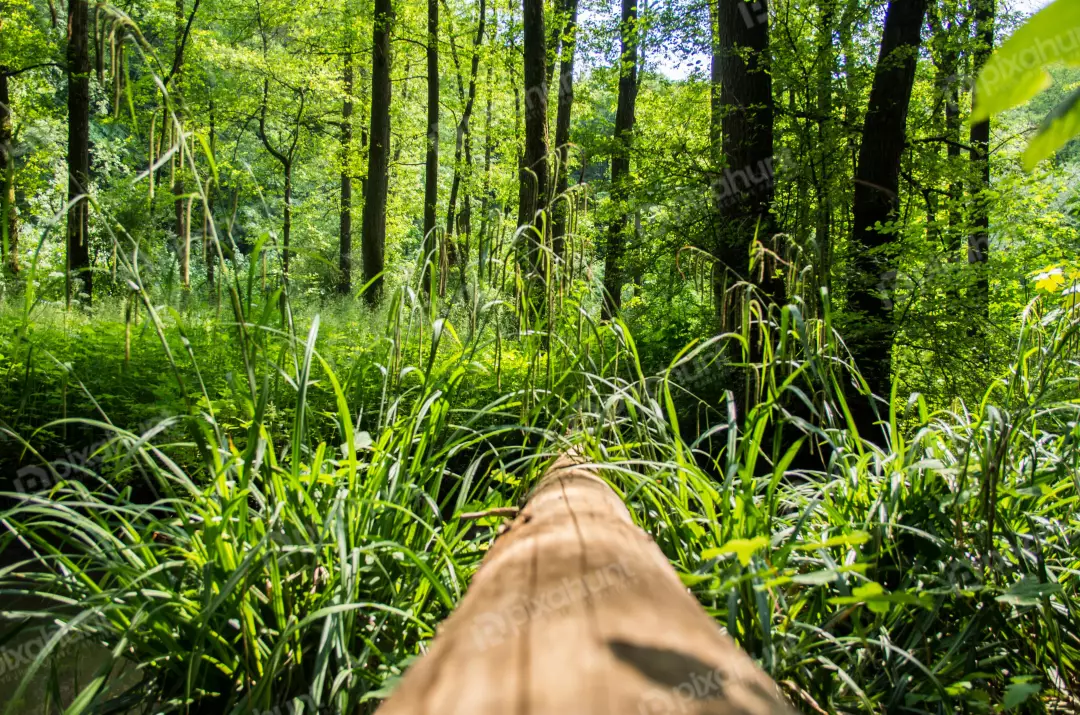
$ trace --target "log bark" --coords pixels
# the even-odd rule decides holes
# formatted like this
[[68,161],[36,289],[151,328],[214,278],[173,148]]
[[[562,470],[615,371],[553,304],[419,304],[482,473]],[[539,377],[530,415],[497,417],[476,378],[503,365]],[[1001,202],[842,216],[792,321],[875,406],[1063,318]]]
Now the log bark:
[[527,711],[533,715],[691,713],[789,714],[793,712],[770,679],[719,628],[686,589],[656,544],[634,524],[623,502],[596,473],[564,455],[551,467],[511,526],[494,544],[459,606],[442,625],[429,651],[407,673],[394,695],[377,711],[382,715],[457,714],[488,715]]

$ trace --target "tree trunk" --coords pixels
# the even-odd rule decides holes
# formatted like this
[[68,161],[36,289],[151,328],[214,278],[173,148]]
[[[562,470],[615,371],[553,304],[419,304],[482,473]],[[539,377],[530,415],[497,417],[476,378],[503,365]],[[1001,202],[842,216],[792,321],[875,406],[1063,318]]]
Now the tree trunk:
[[287,281],[289,276],[290,266],[291,226],[292,178],[293,165],[291,158],[283,165],[284,175],[284,195],[283,218],[283,233],[282,264],[283,278]]
[[719,0],[709,0],[710,26],[710,146],[713,161],[717,166],[721,166],[723,155],[723,136],[722,132],[723,120],[723,106],[721,97],[722,79],[722,59],[720,39],[719,10]]
[[[487,85],[488,89],[485,118],[484,169],[484,178],[481,211],[481,221],[478,254],[478,282],[483,282],[484,278],[485,268],[488,264],[491,243],[489,233],[490,220],[489,215],[491,195],[491,165],[493,146],[491,133],[494,85],[494,63],[489,63],[487,71]],[[497,16],[493,7],[493,25],[497,26]]]
[[635,526],[622,500],[595,472],[563,456],[547,472],[522,511],[494,543],[460,603],[439,628],[430,649],[409,668],[399,686],[378,711],[379,715],[399,715],[437,712],[444,715],[501,715],[523,711],[535,715],[601,715],[738,713],[742,715],[794,715],[775,685],[726,634],[689,592],[653,540]]
[[[973,165],[975,177],[971,191],[973,198],[973,230],[968,239],[968,263],[977,266],[979,273],[972,298],[975,313],[971,318],[974,327],[989,319],[989,282],[986,267],[989,256],[989,215],[990,203],[988,195],[991,179],[991,172],[989,159],[990,123],[989,119],[970,127],[970,158]],[[993,51],[996,8],[996,0],[975,0],[975,20],[976,44],[974,59],[973,75],[977,76]],[[976,89],[973,93],[973,107],[975,99]]]
[[438,193],[439,139],[439,105],[440,85],[438,52],[439,0],[428,0],[427,33],[427,144],[425,167],[425,189],[423,235],[421,258],[423,267],[422,278],[422,288],[425,295],[430,297],[437,261],[435,253],[436,239],[435,233]]
[[[180,268],[182,285],[186,289],[190,287],[190,228],[186,222],[185,199],[181,198],[186,191],[183,179],[185,151],[182,147],[176,156],[175,180],[172,189],[174,196],[175,229],[180,248]],[[173,109],[177,122],[182,125],[184,118],[183,95],[183,62],[185,18],[184,7],[184,0],[176,0],[174,16],[174,71],[170,96]],[[177,140],[183,142],[182,130]],[[114,75],[120,68],[113,67]]]
[[[343,57],[343,81],[345,93],[342,109],[341,140],[341,155],[342,167],[340,179],[340,220],[339,243],[339,273],[338,292],[347,296],[351,291],[352,218],[352,163],[351,154],[354,81],[352,49],[351,43]],[[348,23],[352,18],[345,18]]]
[[73,203],[68,210],[66,227],[67,271],[66,298],[69,305],[73,296],[88,304],[92,302],[93,284],[90,261],[88,216],[90,202],[84,198],[75,201],[79,197],[85,195],[89,188],[90,157],[89,152],[89,123],[90,115],[89,94],[90,66],[88,28],[88,0],[69,0],[67,56],[68,100],[68,201]]
[[[537,214],[546,208],[548,185],[548,173],[546,55],[544,24],[544,0],[523,0],[525,121],[525,147],[520,174],[518,226],[530,225],[537,221]],[[534,244],[543,238],[534,234],[527,239]],[[528,252],[535,259],[539,257],[539,247]],[[533,268],[539,267],[534,259]]]
[[[203,238],[204,258],[206,266],[207,276],[206,282],[208,293],[212,302],[216,300],[216,293],[215,268],[218,258],[215,240],[214,211],[215,196],[218,188],[215,180],[211,178],[207,185],[204,218]],[[211,85],[208,89],[208,131],[211,156],[216,157],[216,133],[215,110]]]
[[835,53],[833,39],[836,11],[835,0],[823,0],[821,7],[821,22],[818,41],[818,67],[817,110],[819,115],[818,134],[818,154],[820,158],[817,188],[816,238],[821,265],[818,270],[820,285],[829,288],[832,258],[832,163],[838,154],[834,142],[832,121],[833,103],[833,79],[836,69]]
[[362,227],[362,255],[365,281],[370,284],[365,296],[371,306],[379,301],[383,281],[387,191],[388,187],[388,166],[390,135],[391,84],[390,77],[390,32],[394,17],[393,0],[375,0],[372,63],[372,84],[370,108],[370,142],[367,181]]
[[[899,175],[906,137],[906,123],[927,0],[891,0],[888,6],[879,56],[867,110],[855,179],[853,212],[854,274],[851,280],[850,307],[858,316],[860,333],[851,337],[856,363],[874,394],[888,396],[891,388],[891,357],[895,330],[889,305],[882,299],[878,286],[889,279],[889,264],[880,249],[894,240],[892,233],[878,229],[877,225],[895,220],[899,205]],[[860,404],[856,417],[861,436],[870,439],[873,433],[874,416],[868,405]]]
[[[763,244],[772,232],[770,209],[774,194],[773,127],[774,104],[769,66],[769,33],[767,4],[765,0],[751,4],[741,0],[718,0],[718,21],[721,89],[720,94],[724,172],[714,188],[714,199],[721,218],[716,253],[722,268],[714,273],[714,294],[721,323],[725,330],[734,323],[734,310],[723,308],[734,304],[726,298],[726,287],[736,277],[746,277],[749,249],[756,236]],[[778,302],[784,300],[783,285],[772,278],[770,270],[760,270],[758,282],[768,298]]]
[[15,201],[15,158],[13,148],[13,124],[9,84],[8,68],[0,65],[0,231],[2,235],[0,260],[11,275],[17,275],[20,269],[19,260],[18,229],[17,211]]
[[621,307],[625,245],[625,234],[629,218],[627,203],[629,190],[630,158],[635,118],[637,87],[638,23],[637,0],[622,0],[620,33],[621,45],[619,87],[611,160],[611,193],[615,216],[609,228],[605,256],[603,318],[609,319],[617,315]]
[[576,44],[578,0],[565,0],[564,11],[566,15],[566,24],[562,31],[561,66],[559,80],[557,116],[555,142],[558,161],[555,195],[560,198],[554,207],[552,238],[554,254],[560,259],[564,258],[565,252],[564,244],[570,208],[569,202],[565,195],[569,187],[569,150],[571,115],[574,96],[573,87],[573,78]]
[[471,116],[475,105],[476,85],[480,57],[480,53],[485,27],[486,0],[479,0],[479,19],[473,47],[468,92],[460,121],[456,130],[454,165],[454,170],[448,207],[446,232],[448,241],[456,232],[458,218],[456,214],[456,202],[459,194],[462,177],[462,153],[465,153],[465,168],[471,167],[471,152],[469,146]]

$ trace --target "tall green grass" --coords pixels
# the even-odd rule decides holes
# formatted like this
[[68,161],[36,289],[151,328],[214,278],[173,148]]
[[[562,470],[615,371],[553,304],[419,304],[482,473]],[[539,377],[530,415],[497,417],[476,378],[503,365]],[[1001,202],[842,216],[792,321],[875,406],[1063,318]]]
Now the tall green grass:
[[[649,370],[627,322],[598,323],[599,292],[589,270],[587,241],[575,235],[563,260],[524,231],[494,234],[486,263],[458,266],[464,289],[427,303],[416,270],[389,277],[381,309],[370,313],[354,301],[319,310],[291,300],[288,283],[262,279],[262,256],[275,257],[272,236],[243,259],[227,234],[214,237],[220,300],[213,306],[171,301],[148,281],[140,244],[121,232],[114,236],[123,304],[110,316],[47,310],[31,276],[20,307],[6,309],[17,339],[4,349],[9,370],[23,374],[18,423],[2,429],[25,463],[41,461],[35,489],[7,492],[0,543],[1,646],[42,625],[52,634],[2,711],[248,713],[286,708],[341,713],[370,712],[457,602],[496,532],[497,518],[463,522],[458,515],[521,503],[552,457],[573,446],[599,467],[722,627],[763,664],[802,710],[817,712],[1074,711],[1078,709],[1077,508],[1080,451],[1078,315],[1037,301],[1029,306],[1017,335],[1013,367],[991,382],[981,403],[934,411],[918,396],[881,401],[881,435],[857,435],[850,407],[864,387],[832,322],[828,298],[794,259],[787,264],[791,306],[767,306],[746,283],[732,284],[726,314],[742,316],[730,332],[684,348],[664,370]],[[99,646],[98,673],[65,699],[58,659],[73,637]],[[83,351],[84,360],[110,366],[121,401],[109,400],[65,352],[102,334],[113,352]],[[101,437],[71,465],[43,458],[41,444],[63,442],[68,430]],[[148,425],[133,407],[116,420],[107,405],[141,405],[147,383],[171,414]],[[33,404],[44,393],[61,394],[58,420]],[[34,680],[46,682],[43,701],[26,702]],[[117,676],[120,661],[138,669],[139,682]],[[197,175],[195,145],[182,152]]]

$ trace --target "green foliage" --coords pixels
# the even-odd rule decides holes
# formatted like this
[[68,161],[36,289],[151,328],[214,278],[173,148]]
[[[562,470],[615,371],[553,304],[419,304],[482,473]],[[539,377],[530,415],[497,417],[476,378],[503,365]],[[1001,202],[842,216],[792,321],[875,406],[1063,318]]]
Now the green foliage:
[[[1051,82],[1050,67],[1059,64],[1080,65],[1080,10],[1074,2],[1057,0],[1029,20],[1008,39],[984,66],[977,80],[976,102],[971,119],[972,123],[983,121],[1026,102],[1048,87]],[[1080,131],[1080,95],[1073,93],[1047,115],[1023,155],[1024,167],[1030,172],[1041,161],[1051,156]]]

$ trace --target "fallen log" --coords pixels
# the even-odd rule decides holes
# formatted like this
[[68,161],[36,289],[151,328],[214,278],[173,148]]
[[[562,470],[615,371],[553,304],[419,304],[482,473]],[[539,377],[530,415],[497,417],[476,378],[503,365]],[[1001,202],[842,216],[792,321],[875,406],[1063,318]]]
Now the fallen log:
[[380,708],[378,714],[561,715],[596,714],[629,715],[721,714],[776,715],[793,713],[771,679],[725,635],[690,594],[653,540],[635,525],[620,498],[595,472],[564,455],[549,469],[508,530],[496,540],[458,607],[442,624],[427,653],[409,669],[396,691]]

